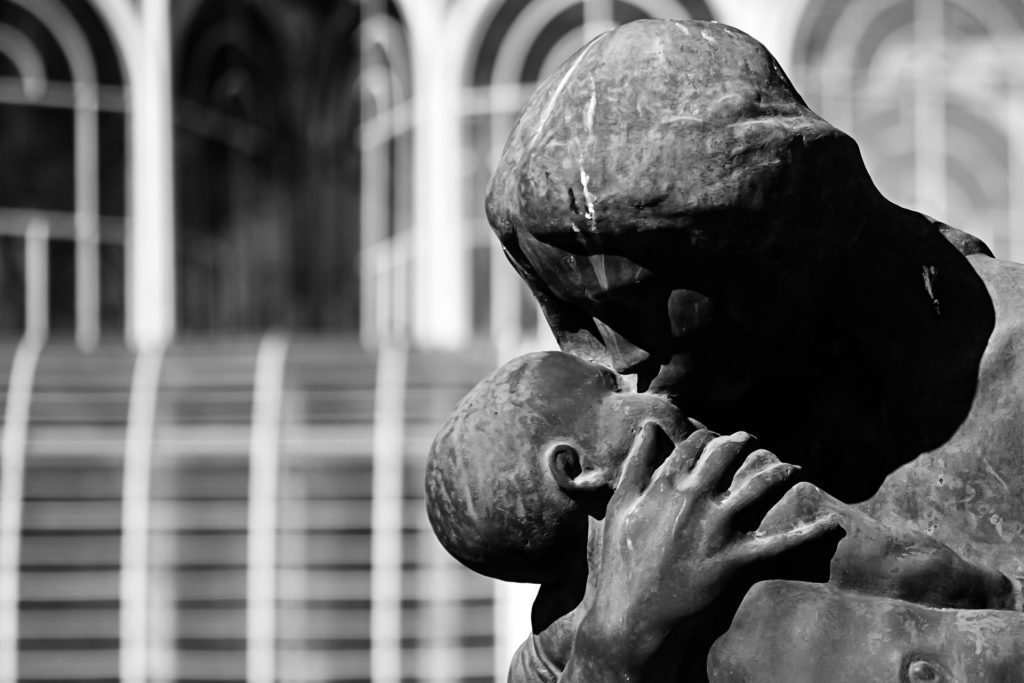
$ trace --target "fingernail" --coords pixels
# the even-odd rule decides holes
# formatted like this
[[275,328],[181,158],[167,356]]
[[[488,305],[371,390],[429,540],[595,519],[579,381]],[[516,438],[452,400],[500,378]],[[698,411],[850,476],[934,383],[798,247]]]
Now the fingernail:
[[749,440],[756,437],[751,434],[747,432],[743,431],[739,431],[728,436],[727,440],[731,442],[741,442]]

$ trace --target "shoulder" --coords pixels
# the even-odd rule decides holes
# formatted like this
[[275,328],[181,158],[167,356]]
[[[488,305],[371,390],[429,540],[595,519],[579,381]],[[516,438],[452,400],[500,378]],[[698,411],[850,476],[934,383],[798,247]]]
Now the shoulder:
[[[933,672],[929,680],[1021,680],[1022,662],[1019,656],[1019,635],[1024,625],[1024,614],[1006,611],[935,609],[889,598],[867,596],[826,585],[778,581],[758,582],[746,595],[728,631],[712,648],[708,669],[710,681],[758,680],[804,682],[827,680],[918,680],[908,674],[915,669]],[[984,624],[984,639],[963,624]]]
[[930,224],[950,243],[961,253],[966,256],[978,254],[994,258],[994,254],[987,244],[979,238],[967,232],[954,227],[925,214],[918,214]]
[[1018,335],[1024,332],[1024,264],[975,254],[968,256],[968,261],[987,289],[996,315],[996,334],[1011,334]]
[[941,234],[959,251],[966,256],[969,256],[977,254],[989,257],[995,257],[993,253],[986,243],[979,238],[969,233],[936,221],[936,226]]

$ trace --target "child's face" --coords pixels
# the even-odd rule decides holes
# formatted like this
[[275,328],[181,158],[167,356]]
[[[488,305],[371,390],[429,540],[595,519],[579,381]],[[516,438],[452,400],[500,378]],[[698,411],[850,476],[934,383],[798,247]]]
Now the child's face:
[[659,394],[637,393],[627,388],[621,376],[608,368],[561,353],[541,375],[532,395],[544,403],[544,413],[556,417],[557,431],[565,432],[543,435],[553,441],[568,439],[577,443],[586,469],[608,467],[617,470],[624,460],[642,425],[649,420],[657,423],[674,442],[679,443],[695,428],[669,400]]
[[500,579],[540,583],[560,578],[582,550],[589,512],[574,493],[603,495],[618,481],[620,470],[644,422],[655,421],[675,443],[681,442],[694,428],[666,398],[657,394],[637,393],[627,388],[618,373],[558,351],[524,355],[501,367],[476,387],[459,405],[432,445],[426,485],[431,522],[448,551],[478,572]]

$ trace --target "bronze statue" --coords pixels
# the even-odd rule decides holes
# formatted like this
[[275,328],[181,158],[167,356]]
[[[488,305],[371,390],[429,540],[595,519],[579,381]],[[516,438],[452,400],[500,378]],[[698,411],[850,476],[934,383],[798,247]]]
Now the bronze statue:
[[[543,83],[517,122],[490,187],[487,214],[512,263],[534,291],[562,348],[578,365],[559,356],[519,359],[471,392],[434,443],[428,475],[428,502],[434,529],[456,556],[486,574],[542,583],[534,609],[534,630],[513,661],[511,680],[915,681],[1020,679],[1024,674],[1020,578],[1024,573],[1024,371],[1019,362],[1024,329],[1024,267],[994,259],[979,240],[889,202],[875,190],[853,141],[809,110],[767,49],[737,29],[707,22],[641,21],[596,38]],[[585,377],[604,377],[610,399]],[[494,476],[503,458],[506,476]]]

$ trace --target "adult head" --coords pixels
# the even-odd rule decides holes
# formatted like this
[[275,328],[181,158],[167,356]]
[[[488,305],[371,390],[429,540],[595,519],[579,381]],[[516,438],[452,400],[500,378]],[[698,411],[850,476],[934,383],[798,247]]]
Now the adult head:
[[[860,238],[872,213],[886,204],[871,184],[854,141],[810,111],[770,53],[756,40],[733,28],[712,22],[647,20],[627,24],[592,41],[544,82],[519,118],[492,179],[487,200],[488,217],[514,265],[533,288],[565,350],[612,363],[620,372],[637,372],[646,364],[655,368],[682,354],[698,354],[698,361],[684,358],[676,363],[681,372],[728,357],[713,372],[719,391],[752,380],[781,358],[800,355],[793,342],[810,338],[820,312],[831,304],[829,287],[838,257]],[[715,352],[701,356],[699,349],[711,345]]]
[[495,370],[464,397],[433,442],[428,461],[426,483],[428,516],[436,534],[448,552],[477,572],[504,580],[543,583],[562,579],[569,567],[585,558],[588,513],[600,516],[618,477],[620,467],[643,423],[654,420],[673,441],[681,441],[693,428],[664,396],[625,391],[620,377],[609,369],[557,351],[524,355]]

